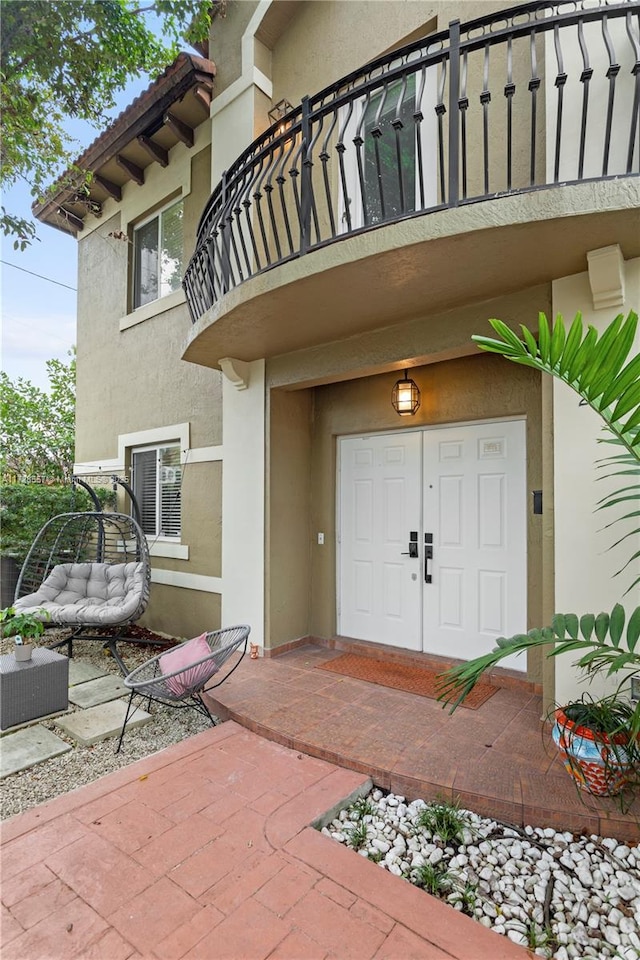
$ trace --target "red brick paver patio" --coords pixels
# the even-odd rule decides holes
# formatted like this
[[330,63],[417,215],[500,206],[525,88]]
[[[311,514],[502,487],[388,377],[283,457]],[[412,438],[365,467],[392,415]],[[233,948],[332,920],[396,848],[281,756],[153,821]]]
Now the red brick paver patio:
[[[160,960],[347,960],[436,960],[443,957],[464,960],[519,960],[527,952],[317,832],[308,824],[348,796],[367,787],[367,777],[262,738],[231,721],[10,820],[2,830],[2,960],[138,960],[145,957]],[[252,660],[238,682],[253,682]]]
[[428,658],[340,640],[341,650],[311,643],[270,659],[245,660],[234,675],[215,691],[215,711],[276,742],[371,776],[377,785],[413,799],[455,798],[478,813],[521,825],[531,824],[631,840],[640,840],[640,798],[623,814],[617,802],[579,794],[564,770],[550,738],[550,726],[542,722],[542,701],[520,681],[502,688],[476,710],[459,708],[452,716],[435,700],[316,669],[318,664],[339,656],[343,649],[395,657],[409,663],[428,663]]

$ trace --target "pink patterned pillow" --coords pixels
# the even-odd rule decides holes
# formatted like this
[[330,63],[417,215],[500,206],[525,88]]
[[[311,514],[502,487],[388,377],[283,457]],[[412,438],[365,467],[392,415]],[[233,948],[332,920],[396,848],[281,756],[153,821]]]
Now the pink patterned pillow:
[[180,696],[190,690],[201,689],[207,681],[216,673],[218,668],[213,659],[199,664],[196,662],[210,656],[212,652],[206,639],[206,633],[193,639],[162,655],[159,660],[160,670],[163,675],[171,674],[184,669],[184,673],[166,679],[166,686],[176,696]]

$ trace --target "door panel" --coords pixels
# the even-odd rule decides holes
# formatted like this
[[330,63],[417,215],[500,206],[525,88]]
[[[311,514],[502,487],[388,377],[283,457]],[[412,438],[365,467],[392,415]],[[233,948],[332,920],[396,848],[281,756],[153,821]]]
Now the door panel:
[[410,531],[420,531],[421,467],[421,438],[418,432],[362,438],[344,438],[339,441],[340,476],[339,592],[340,598],[338,628],[341,635],[413,649],[421,649],[421,584],[419,559],[406,556]]
[[[467,660],[492,650],[497,638],[526,630],[526,554],[525,425],[522,420],[354,438],[339,440],[339,596],[338,629],[342,635]],[[416,556],[408,556],[410,532],[418,536]],[[523,671],[527,663],[519,656],[504,664]],[[425,558],[425,545],[430,534],[434,559]]]
[[[469,660],[493,649],[497,638],[526,630],[526,546],[525,425],[522,420],[499,424],[473,425],[430,430],[424,432],[424,530],[433,534],[433,560],[429,563],[433,581],[424,585],[424,649],[432,653]],[[505,666],[521,670],[526,669],[526,661],[520,656],[504,661]]]

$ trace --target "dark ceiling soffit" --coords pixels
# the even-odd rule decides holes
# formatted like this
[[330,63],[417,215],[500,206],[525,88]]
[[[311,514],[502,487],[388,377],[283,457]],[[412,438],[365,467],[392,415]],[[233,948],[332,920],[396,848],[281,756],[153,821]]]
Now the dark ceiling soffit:
[[144,170],[136,164],[121,155],[117,154],[115,158],[116,164],[126,173],[128,177],[136,183],[141,186],[144,184]]
[[[182,99],[192,88],[203,108],[203,121],[206,117],[207,105],[216,71],[213,63],[204,60],[194,63],[194,58],[181,54],[177,60],[182,60],[175,71],[171,69],[151,86],[147,92],[140,95],[88,149],[77,159],[77,165],[94,173],[113,158],[138,183],[144,183],[143,171],[135,166],[135,176],[129,168],[135,165],[119,156],[120,151],[155,127],[161,126],[171,106]],[[82,226],[82,219],[62,209],[62,202],[72,202],[77,188],[66,185],[54,197],[33,205],[34,215],[40,220],[69,233],[75,234]],[[114,191],[121,188],[96,175],[96,181],[115,199]],[[169,126],[180,140],[186,142],[169,121]],[[185,123],[181,125],[190,131],[193,140],[193,130]],[[54,222],[60,214],[65,222]]]
[[96,174],[94,176],[94,181],[110,196],[116,201],[120,201],[122,197],[122,191],[121,187],[104,177]]
[[83,220],[70,211],[59,205],[57,211],[58,215],[63,218],[67,223],[67,227],[61,229],[66,229],[66,232],[74,233],[81,231],[84,226]]

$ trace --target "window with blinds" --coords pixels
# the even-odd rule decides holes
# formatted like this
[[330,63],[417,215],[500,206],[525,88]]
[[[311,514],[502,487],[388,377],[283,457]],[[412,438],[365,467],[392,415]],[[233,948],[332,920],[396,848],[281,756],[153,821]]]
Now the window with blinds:
[[169,538],[179,538],[181,533],[181,489],[182,473],[179,445],[171,445],[133,450],[132,457],[133,490],[140,510],[143,531],[149,536],[157,536]]

